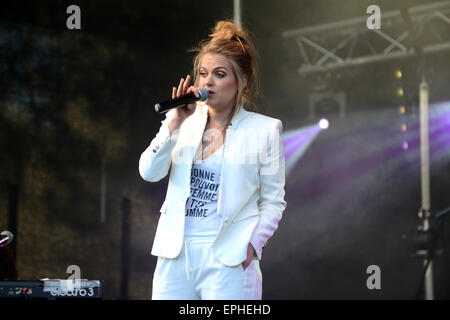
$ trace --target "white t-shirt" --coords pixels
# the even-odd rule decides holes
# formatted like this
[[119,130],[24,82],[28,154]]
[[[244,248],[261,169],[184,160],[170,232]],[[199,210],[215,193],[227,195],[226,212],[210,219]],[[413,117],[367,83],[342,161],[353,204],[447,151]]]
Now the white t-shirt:
[[217,214],[217,202],[221,167],[223,155],[223,145],[205,160],[198,160],[194,162],[191,173],[190,187],[191,191],[185,207],[185,235],[192,236],[213,236],[217,235],[220,229],[222,219]]

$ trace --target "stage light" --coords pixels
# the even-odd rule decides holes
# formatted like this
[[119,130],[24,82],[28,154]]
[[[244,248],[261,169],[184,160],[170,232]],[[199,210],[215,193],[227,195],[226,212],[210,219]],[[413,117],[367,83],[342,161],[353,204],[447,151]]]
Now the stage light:
[[329,126],[329,122],[328,120],[323,118],[323,120],[322,118],[319,122],[319,127],[324,130],[328,128]]
[[409,142],[403,142],[402,146],[403,150],[407,150],[409,146],[408,143]]
[[407,125],[406,124],[402,124],[401,128],[402,132],[406,132],[407,130]]
[[395,73],[395,77],[399,79],[402,78],[402,74],[401,70],[397,70]]
[[402,88],[398,88],[397,91],[397,95],[399,96],[403,96],[404,92]]
[[286,131],[282,134],[283,143],[285,155],[285,159],[286,173],[289,173],[294,167],[304,153],[315,139],[315,137],[319,134],[321,130],[318,124],[316,123],[309,126],[297,129]]
[[403,105],[399,107],[399,112],[400,114],[404,114],[406,110],[404,106]]

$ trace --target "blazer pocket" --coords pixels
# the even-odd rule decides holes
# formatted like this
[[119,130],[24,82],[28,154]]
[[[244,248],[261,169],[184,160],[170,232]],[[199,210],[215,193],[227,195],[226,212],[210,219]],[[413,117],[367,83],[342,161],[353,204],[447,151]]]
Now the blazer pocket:
[[259,216],[259,210],[256,206],[255,208],[249,208],[244,211],[239,213],[233,220],[232,223],[236,223],[248,218],[255,216]]

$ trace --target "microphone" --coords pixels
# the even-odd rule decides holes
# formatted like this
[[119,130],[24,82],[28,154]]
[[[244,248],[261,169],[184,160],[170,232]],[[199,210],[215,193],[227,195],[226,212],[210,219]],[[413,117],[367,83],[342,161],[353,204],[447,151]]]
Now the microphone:
[[208,91],[206,88],[200,87],[198,88],[200,96],[198,99],[193,92],[186,94],[183,95],[177,98],[158,103],[156,103],[154,108],[156,112],[161,113],[169,111],[171,109],[190,104],[198,100],[203,101],[207,100],[208,96]]
[[13,238],[14,238],[13,234],[9,231],[4,231],[0,233],[0,247],[6,246],[7,245],[12,242]]

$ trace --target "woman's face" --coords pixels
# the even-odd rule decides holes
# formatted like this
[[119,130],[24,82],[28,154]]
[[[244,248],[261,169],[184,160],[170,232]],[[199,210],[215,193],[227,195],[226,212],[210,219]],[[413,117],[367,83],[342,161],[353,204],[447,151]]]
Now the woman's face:
[[231,109],[236,101],[236,96],[238,92],[238,84],[231,65],[227,57],[221,54],[211,53],[207,53],[203,55],[200,65],[198,86],[206,88],[208,91],[208,99],[206,100],[206,104],[214,109],[221,110]]

